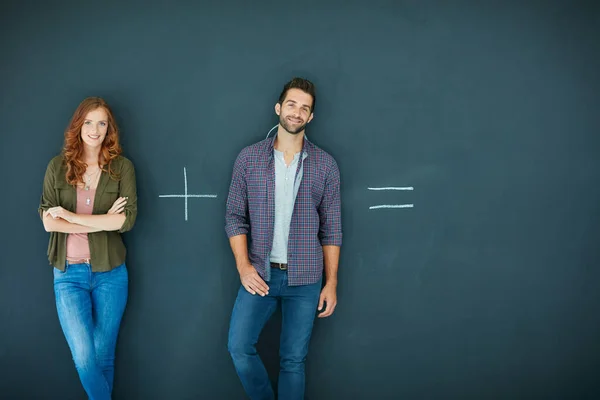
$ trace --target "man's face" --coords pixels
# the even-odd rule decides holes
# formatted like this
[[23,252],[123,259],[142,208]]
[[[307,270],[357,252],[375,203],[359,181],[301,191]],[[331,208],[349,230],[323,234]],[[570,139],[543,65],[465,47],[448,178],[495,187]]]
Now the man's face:
[[281,104],[277,103],[275,107],[275,111],[279,116],[279,124],[288,132],[294,135],[304,131],[306,125],[312,120],[313,116],[312,110],[313,99],[311,95],[299,89],[293,88],[287,91],[285,98]]

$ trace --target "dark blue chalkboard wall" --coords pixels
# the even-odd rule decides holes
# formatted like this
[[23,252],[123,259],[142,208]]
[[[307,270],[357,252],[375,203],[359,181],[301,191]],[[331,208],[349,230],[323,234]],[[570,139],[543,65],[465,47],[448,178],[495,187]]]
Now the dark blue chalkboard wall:
[[[80,399],[84,396],[55,312],[51,269],[45,256],[48,237],[36,213],[46,164],[61,149],[63,132],[76,105],[86,96],[102,96],[112,105],[121,127],[125,154],[136,164],[140,210],[135,228],[124,235],[129,252],[130,296],[117,349],[114,399],[244,399],[226,347],[229,318],[239,282],[224,230],[224,206],[234,158],[243,147],[264,138],[277,121],[273,108],[283,84],[296,74],[315,81],[319,97],[308,137],[335,157],[341,169],[344,237],[339,274],[339,306],[333,317],[316,322],[307,365],[307,399],[591,399],[600,397],[600,118],[600,6],[594,1],[223,1],[154,1],[4,1],[0,6],[0,152],[2,228],[0,232],[0,392],[2,399]],[[277,379],[278,315],[267,327],[258,346],[271,374]],[[211,197],[160,197],[185,194]]]

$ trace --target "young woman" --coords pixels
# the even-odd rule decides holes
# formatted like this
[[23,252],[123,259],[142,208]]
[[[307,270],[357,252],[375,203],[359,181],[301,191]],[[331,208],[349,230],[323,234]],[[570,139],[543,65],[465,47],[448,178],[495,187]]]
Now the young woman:
[[46,169],[39,211],[45,230],[50,233],[48,260],[53,265],[55,298],[60,323],[71,352],[81,383],[91,400],[110,400],[113,384],[115,348],[122,316],[126,306],[128,294],[128,272],[125,264],[126,250],[120,234],[133,228],[137,213],[137,199],[134,167],[131,161],[121,155],[118,129],[111,109],[103,99],[94,97],[83,100],[76,110],[65,133],[63,152],[51,160]]

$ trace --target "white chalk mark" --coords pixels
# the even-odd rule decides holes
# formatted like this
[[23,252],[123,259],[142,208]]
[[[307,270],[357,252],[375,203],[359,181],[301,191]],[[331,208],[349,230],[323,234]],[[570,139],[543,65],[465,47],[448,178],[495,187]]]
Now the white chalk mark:
[[188,219],[188,199],[187,195],[188,195],[187,176],[186,172],[186,168],[185,166],[183,170],[184,174],[184,192],[185,196],[184,200],[185,204],[185,221],[189,220]]
[[159,195],[159,197],[164,198],[182,198],[186,197],[191,198],[217,198],[217,195],[172,195]]
[[183,170],[184,176],[184,194],[159,195],[159,198],[184,198],[184,202],[185,220],[186,222],[188,219],[188,198],[217,198],[217,195],[213,194],[202,195],[200,194],[188,194],[187,173],[185,166]]
[[413,208],[414,206],[414,204],[401,204],[397,205],[378,205],[369,207],[370,210],[379,209],[396,209],[409,208]]
[[[396,209],[413,208],[415,204],[385,204],[381,205],[369,206],[369,210],[382,209]],[[411,186],[406,186],[404,187],[369,187],[366,189],[373,191],[411,191],[415,188]]]
[[368,190],[377,191],[396,190],[413,190],[415,189],[411,186],[407,186],[409,187],[369,187]]

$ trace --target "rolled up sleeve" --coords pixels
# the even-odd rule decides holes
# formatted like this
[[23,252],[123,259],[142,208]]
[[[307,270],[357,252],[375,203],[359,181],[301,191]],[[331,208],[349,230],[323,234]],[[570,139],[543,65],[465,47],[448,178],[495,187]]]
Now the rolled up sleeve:
[[342,246],[341,202],[340,183],[340,174],[338,166],[336,162],[332,160],[332,164],[329,169],[326,179],[323,197],[318,210],[320,220],[319,237],[322,246],[330,245],[333,246]]
[[39,214],[41,219],[43,219],[43,213],[49,209],[58,206],[58,202],[54,186],[55,182],[55,171],[54,160],[51,160],[47,167],[44,178],[43,183],[42,196],[41,194],[40,203],[38,209]]
[[247,192],[246,173],[245,150],[242,150],[236,159],[233,169],[226,206],[225,228],[228,238],[239,235],[248,233],[249,227]]
[[121,180],[120,181],[119,196],[128,198],[124,210],[126,218],[122,226],[118,231],[121,233],[131,230],[135,223],[137,216],[137,192],[135,170],[132,162],[125,158],[120,175]]

